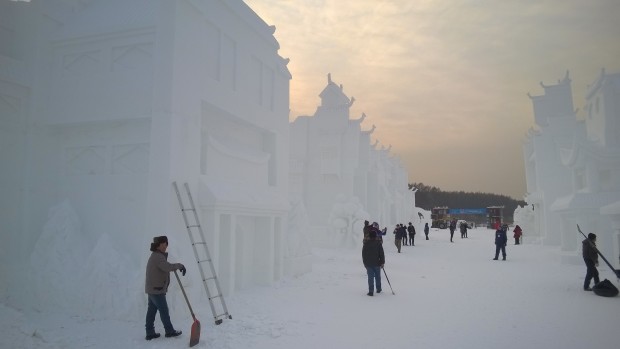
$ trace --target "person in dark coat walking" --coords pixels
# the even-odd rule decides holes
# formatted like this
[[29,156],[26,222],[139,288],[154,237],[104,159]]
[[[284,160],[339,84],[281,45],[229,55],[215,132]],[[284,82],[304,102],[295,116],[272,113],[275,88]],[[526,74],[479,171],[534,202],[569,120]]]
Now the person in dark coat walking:
[[495,237],[495,241],[496,249],[495,256],[494,260],[498,260],[499,255],[500,251],[502,252],[503,260],[506,260],[506,252],[507,236],[506,231],[507,233],[508,226],[507,224],[503,224],[500,229],[496,230]]
[[459,227],[461,235],[461,238],[466,238],[467,236],[467,223],[465,222],[461,222]]
[[597,269],[598,261],[598,254],[595,247],[596,243],[596,235],[593,233],[589,233],[587,239],[582,240],[582,252],[583,258],[587,268],[587,270],[583,286],[585,291],[593,291],[590,287],[590,283],[593,278],[595,285],[599,283],[599,274]]
[[520,243],[520,239],[522,235],[522,230],[520,226],[518,225],[516,225],[513,231],[514,233],[513,238],[514,236],[515,241],[515,245],[519,245]]
[[410,221],[407,228],[407,230],[409,237],[409,242],[411,246],[415,246],[414,241],[416,232],[414,227]]
[[430,230],[428,224],[429,223],[425,223],[424,231],[426,238],[426,240],[430,240],[429,239],[428,235]]
[[381,269],[385,263],[385,257],[382,245],[376,238],[376,232],[372,230],[369,234],[369,240],[363,245],[362,252],[363,263],[367,271],[368,281],[368,296],[372,296],[376,286],[376,292],[381,293]]
[[168,254],[166,250],[168,246],[168,240],[166,236],[159,236],[154,238],[150,248],[151,254],[146,267],[145,292],[148,296],[148,303],[145,326],[146,332],[146,341],[160,337],[160,334],[155,332],[154,325],[155,317],[158,310],[165,330],[165,337],[177,337],[183,332],[175,330],[170,320],[168,307],[166,299],[167,290],[170,283],[169,272],[179,269],[184,276],[187,271],[182,263],[169,263],[167,260]]
[[402,232],[400,228],[400,224],[397,224],[394,229],[393,233],[395,236],[395,245],[397,248],[398,253],[400,253],[401,252],[402,240],[403,237]]
[[453,236],[456,229],[456,220],[452,220],[449,225],[450,235],[450,241],[453,242]]

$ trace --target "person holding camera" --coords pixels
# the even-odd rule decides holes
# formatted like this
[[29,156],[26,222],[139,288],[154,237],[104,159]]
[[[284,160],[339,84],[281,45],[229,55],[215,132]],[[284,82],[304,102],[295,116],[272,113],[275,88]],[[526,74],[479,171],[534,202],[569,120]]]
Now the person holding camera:
[[166,250],[168,246],[168,240],[166,236],[159,236],[154,238],[150,247],[151,255],[147,263],[146,269],[145,292],[148,296],[148,304],[145,327],[146,331],[146,340],[149,340],[160,337],[160,334],[155,332],[154,325],[155,317],[158,310],[165,330],[165,337],[175,337],[181,335],[182,331],[175,330],[170,320],[169,311],[166,299],[167,290],[170,283],[170,278],[169,274],[171,271],[180,270],[183,276],[187,273],[183,264],[179,263],[169,263],[167,260],[168,254]]

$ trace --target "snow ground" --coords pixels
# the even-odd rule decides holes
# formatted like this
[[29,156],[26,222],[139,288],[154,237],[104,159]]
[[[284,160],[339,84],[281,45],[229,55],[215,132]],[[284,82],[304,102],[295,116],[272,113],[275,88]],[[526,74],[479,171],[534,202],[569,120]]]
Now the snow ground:
[[[233,319],[214,326],[208,304],[192,304],[202,326],[201,341],[195,348],[253,348],[257,349],[300,348],[500,348],[504,349],[519,348],[615,348],[620,341],[620,297],[603,298],[581,289],[586,266],[560,264],[558,249],[534,245],[507,246],[508,261],[494,261],[493,230],[478,228],[469,232],[469,238],[463,240],[456,231],[454,243],[450,243],[448,230],[432,230],[429,242],[418,236],[415,246],[404,246],[399,255],[390,236],[385,240],[386,264],[385,268],[395,293],[391,294],[389,286],[383,276],[383,293],[370,297],[366,296],[366,274],[362,264],[360,249],[314,249],[315,262],[312,273],[284,280],[272,287],[248,289],[225,299]],[[19,311],[0,303],[0,348],[187,348],[192,319],[182,299],[169,299],[173,324],[184,333],[180,338],[144,341],[143,313],[134,312],[135,317],[122,320]],[[618,287],[618,281],[602,260],[599,269],[602,279],[608,278]],[[156,329],[163,334],[159,317],[156,321]]]

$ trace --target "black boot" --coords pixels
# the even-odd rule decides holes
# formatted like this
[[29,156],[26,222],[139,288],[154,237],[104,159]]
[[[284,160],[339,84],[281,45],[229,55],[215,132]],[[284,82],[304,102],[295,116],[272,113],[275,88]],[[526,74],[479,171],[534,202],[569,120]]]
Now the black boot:
[[373,296],[373,292],[369,292],[368,291],[367,296]]
[[173,337],[180,336],[182,333],[182,331],[173,330],[175,331],[168,333],[165,334],[165,337]]
[[159,338],[160,336],[160,334],[158,333],[155,333],[151,334],[147,334],[145,338],[147,340],[156,339],[154,338]]

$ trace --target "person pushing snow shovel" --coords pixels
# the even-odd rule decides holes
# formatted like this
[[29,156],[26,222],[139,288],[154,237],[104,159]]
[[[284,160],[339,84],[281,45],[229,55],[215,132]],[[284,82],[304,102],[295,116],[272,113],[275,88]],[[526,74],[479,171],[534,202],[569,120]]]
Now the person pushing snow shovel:
[[170,320],[169,312],[166,297],[167,289],[170,283],[170,278],[169,273],[179,269],[184,277],[187,271],[182,263],[169,263],[167,260],[168,254],[166,250],[168,246],[168,240],[166,236],[159,236],[154,238],[149,249],[152,253],[147,263],[146,269],[145,292],[148,296],[148,304],[145,327],[146,331],[146,341],[160,337],[160,334],[155,332],[154,325],[155,317],[158,310],[165,330],[165,337],[176,337],[182,334],[182,331],[175,330]]

